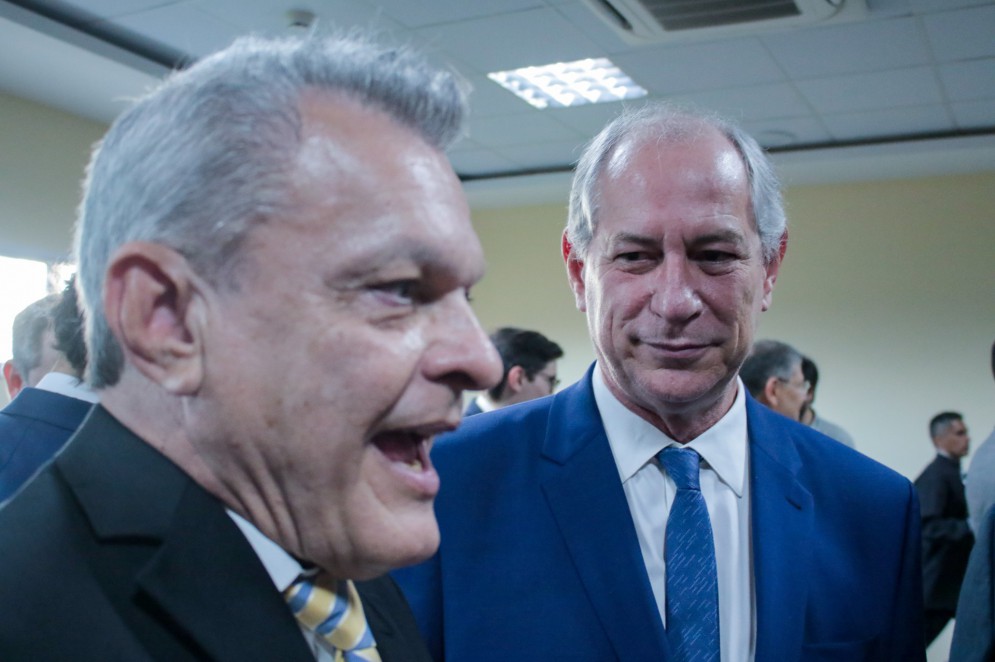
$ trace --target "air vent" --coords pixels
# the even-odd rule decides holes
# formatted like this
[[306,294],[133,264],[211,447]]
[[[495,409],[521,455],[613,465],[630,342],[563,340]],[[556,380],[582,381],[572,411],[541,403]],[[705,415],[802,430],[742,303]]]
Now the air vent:
[[588,4],[606,21],[631,42],[661,41],[686,37],[698,38],[794,27],[853,15],[866,10],[865,0],[587,0]]

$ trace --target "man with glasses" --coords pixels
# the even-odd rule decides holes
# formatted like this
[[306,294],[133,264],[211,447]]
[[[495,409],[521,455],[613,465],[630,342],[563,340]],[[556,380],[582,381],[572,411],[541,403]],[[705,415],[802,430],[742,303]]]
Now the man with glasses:
[[773,340],[762,340],[755,343],[753,349],[741,368],[740,375],[751,395],[767,407],[795,421],[800,421],[810,386],[802,371],[803,356],[788,344]]
[[491,335],[491,340],[502,359],[503,373],[501,381],[492,388],[478,395],[466,408],[464,415],[469,416],[489,411],[552,394],[559,383],[556,361],[564,355],[560,346],[536,331],[512,327],[502,327]]

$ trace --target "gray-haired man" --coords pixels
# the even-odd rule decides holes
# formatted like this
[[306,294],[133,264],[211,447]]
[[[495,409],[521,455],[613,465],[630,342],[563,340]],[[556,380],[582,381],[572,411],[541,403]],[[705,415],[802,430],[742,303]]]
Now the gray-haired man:
[[500,375],[498,358],[468,305],[467,290],[481,277],[483,258],[460,186],[442,151],[460,128],[464,102],[456,82],[409,55],[360,41],[311,39],[280,42],[247,39],[171,78],[116,121],[91,162],[76,241],[92,380],[102,400],[58,459],[0,512],[0,651],[9,659],[303,660],[348,655],[404,661],[425,659],[406,607],[393,584],[384,578],[355,590],[350,580],[369,579],[432,554],[439,541],[432,507],[439,480],[427,457],[433,436],[458,424],[461,391],[489,387]]

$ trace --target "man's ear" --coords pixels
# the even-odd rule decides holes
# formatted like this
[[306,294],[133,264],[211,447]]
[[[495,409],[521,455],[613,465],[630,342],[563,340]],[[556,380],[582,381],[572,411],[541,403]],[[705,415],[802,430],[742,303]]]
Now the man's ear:
[[574,294],[576,307],[582,312],[586,312],[586,291],[584,279],[584,262],[575,251],[573,245],[569,242],[566,230],[563,233],[561,241],[561,251],[566,267],[570,287]]
[[509,393],[518,393],[522,388],[524,381],[528,378],[523,367],[518,365],[514,365],[510,369],[507,376],[505,389],[506,388]]
[[761,402],[769,407],[773,407],[777,401],[776,386],[778,382],[778,378],[773,376],[768,378],[760,395],[760,398],[758,398]]
[[3,366],[3,373],[7,386],[10,399],[13,399],[23,389],[24,385],[23,378],[15,367],[12,359],[5,362]]
[[202,356],[204,324],[203,282],[194,272],[184,257],[167,246],[146,242],[130,242],[120,247],[110,259],[104,290],[105,314],[110,327],[121,346],[126,360],[151,381],[177,395],[193,394],[200,386],[204,369]]
[[765,266],[766,272],[763,288],[762,309],[764,311],[768,310],[772,302],[772,293],[779,272],[779,268],[786,252],[788,240],[788,232],[786,228],[781,238],[778,250],[778,255]]

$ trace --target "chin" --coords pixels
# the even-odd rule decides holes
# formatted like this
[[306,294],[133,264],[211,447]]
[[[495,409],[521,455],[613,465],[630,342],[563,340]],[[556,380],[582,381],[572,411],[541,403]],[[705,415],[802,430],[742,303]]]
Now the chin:
[[440,541],[439,529],[433,514],[428,520],[420,518],[404,527],[396,529],[382,539],[383,544],[370,554],[371,559],[370,568],[363,578],[375,577],[394,569],[417,564],[428,559],[437,551]]

